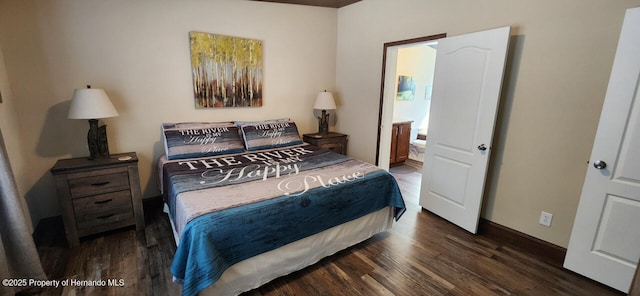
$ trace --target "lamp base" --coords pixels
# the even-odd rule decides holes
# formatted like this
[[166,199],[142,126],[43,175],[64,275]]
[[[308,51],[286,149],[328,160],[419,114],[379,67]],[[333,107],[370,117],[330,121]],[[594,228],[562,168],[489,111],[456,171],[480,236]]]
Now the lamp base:
[[322,114],[319,118],[318,116],[319,122],[319,129],[318,134],[326,134],[329,132],[328,129],[328,122],[329,114],[326,110],[322,110]]
[[90,160],[97,159],[102,159],[109,158],[109,153],[107,137],[106,129],[106,125],[98,127],[98,119],[89,119],[90,128],[87,135],[88,145],[90,154],[89,158]]

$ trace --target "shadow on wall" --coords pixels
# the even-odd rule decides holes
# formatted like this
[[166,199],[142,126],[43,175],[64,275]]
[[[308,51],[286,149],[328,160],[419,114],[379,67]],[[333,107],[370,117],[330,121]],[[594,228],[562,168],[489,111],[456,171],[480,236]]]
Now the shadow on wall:
[[491,221],[493,213],[493,204],[495,200],[497,185],[503,160],[506,141],[505,136],[509,127],[509,121],[510,121],[515,92],[525,39],[524,35],[515,35],[510,37],[509,46],[503,81],[499,106],[493,138],[491,159],[489,163],[484,195],[488,198],[483,199],[482,211],[481,216]]
[[[26,193],[25,197],[29,210],[34,229],[37,227],[40,219],[51,217],[58,215],[60,215],[61,211],[54,180],[48,169],[30,188]],[[45,191],[47,196],[42,196]]]
[[71,100],[68,100],[52,106],[47,113],[44,125],[41,130],[41,133],[36,148],[37,155],[44,157],[54,157],[58,158],[65,157],[70,154],[74,157],[83,157],[89,155],[86,135],[88,131],[89,127],[87,120],[78,120],[68,119],[67,116]]
[[161,131],[161,129],[159,126],[160,134],[160,141],[155,142],[153,146],[153,156],[149,161],[152,165],[151,173],[146,187],[142,189],[142,196],[147,197],[161,196],[160,189],[160,184],[161,172],[159,171],[158,162],[159,158],[165,154],[164,142],[163,141],[164,137]]
[[[89,155],[86,136],[89,128],[87,120],[73,120],[67,118],[68,111],[71,100],[69,100],[53,105],[47,112],[44,124],[41,130],[36,147],[36,153],[39,157],[56,159],[72,157],[84,157]],[[39,219],[51,217],[57,215],[61,212],[54,180],[49,170],[47,168],[24,195],[28,205],[34,227],[36,227]]]

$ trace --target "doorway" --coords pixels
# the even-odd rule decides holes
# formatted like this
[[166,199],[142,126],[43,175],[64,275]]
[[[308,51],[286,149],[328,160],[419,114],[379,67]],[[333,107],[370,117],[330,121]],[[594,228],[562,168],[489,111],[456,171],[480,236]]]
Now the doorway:
[[[420,205],[425,209],[435,213],[472,233],[476,233],[478,224],[491,147],[504,71],[511,28],[508,26],[438,39],[438,45],[433,85],[433,94],[423,166],[423,179],[421,183]],[[378,165],[383,168],[388,168],[385,140],[390,137],[391,125],[393,118],[393,105],[388,102],[390,97],[394,95],[393,82],[399,66],[391,61],[397,58],[398,52],[395,47],[385,44],[384,61],[384,75],[381,98],[380,125],[378,155]],[[402,44],[416,43],[415,40]]]
[[392,149],[392,143],[397,144],[392,139],[394,135],[394,122],[410,122],[411,126],[409,142],[404,144],[409,146],[409,160],[421,162],[423,157],[424,148],[423,144],[426,139],[427,133],[429,110],[435,60],[435,53],[438,39],[445,38],[447,34],[438,34],[429,36],[386,43],[384,44],[379,115],[376,154],[376,165],[384,169],[390,169]]

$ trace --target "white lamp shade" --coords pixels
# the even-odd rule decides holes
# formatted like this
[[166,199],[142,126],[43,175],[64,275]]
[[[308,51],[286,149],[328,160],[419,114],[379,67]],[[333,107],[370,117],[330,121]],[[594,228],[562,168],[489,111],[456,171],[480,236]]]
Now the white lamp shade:
[[68,114],[68,119],[96,119],[114,117],[119,115],[117,111],[111,102],[103,89],[85,88],[87,89],[75,89]]
[[314,105],[314,109],[327,110],[332,110],[336,109],[336,105],[333,97],[331,92],[323,91],[318,94]]

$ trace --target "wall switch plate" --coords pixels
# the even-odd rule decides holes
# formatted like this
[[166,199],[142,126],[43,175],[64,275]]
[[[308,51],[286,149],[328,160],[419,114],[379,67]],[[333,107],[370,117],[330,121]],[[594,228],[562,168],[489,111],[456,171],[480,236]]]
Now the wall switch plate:
[[543,211],[542,211],[540,216],[539,223],[540,224],[549,227],[551,226],[552,218],[553,218],[553,214]]

